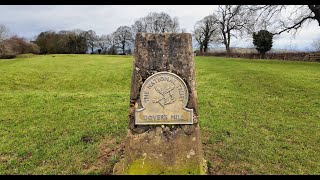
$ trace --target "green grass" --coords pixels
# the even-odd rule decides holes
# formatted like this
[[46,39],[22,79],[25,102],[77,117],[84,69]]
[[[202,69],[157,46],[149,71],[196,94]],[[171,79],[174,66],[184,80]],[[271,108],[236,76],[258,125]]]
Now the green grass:
[[213,166],[212,170],[219,174],[320,174],[320,64],[314,63],[297,62],[266,60],[241,60],[205,57],[196,59],[197,80],[201,125],[204,136],[206,156]]
[[[100,174],[106,172],[106,167],[117,162],[117,155],[113,155],[106,165],[98,168],[89,168],[97,163],[102,144],[107,140],[106,146],[114,147],[125,137],[128,119],[129,97],[133,58],[129,56],[77,55],[57,55],[35,56],[28,55],[9,60],[0,60],[0,174]],[[213,174],[320,174],[320,63],[264,60],[229,59],[214,57],[195,57],[197,87],[199,102],[200,122],[205,157]]]

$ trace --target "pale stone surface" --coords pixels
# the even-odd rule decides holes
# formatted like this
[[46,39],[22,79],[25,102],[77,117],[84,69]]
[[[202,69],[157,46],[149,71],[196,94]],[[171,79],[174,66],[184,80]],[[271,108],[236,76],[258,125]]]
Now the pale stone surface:
[[[192,38],[190,33],[167,33],[161,34],[139,33],[136,35],[135,48],[135,60],[133,68],[130,99],[129,126],[125,148],[125,157],[114,169],[114,174],[203,174],[206,170],[202,155],[200,131],[198,120],[198,112],[197,97],[192,46]],[[189,125],[178,124],[174,125],[135,125],[135,110],[143,108],[140,94],[141,88],[146,79],[155,73],[164,71],[174,73],[180,77],[186,85],[188,93],[186,108],[193,110],[193,124]]]

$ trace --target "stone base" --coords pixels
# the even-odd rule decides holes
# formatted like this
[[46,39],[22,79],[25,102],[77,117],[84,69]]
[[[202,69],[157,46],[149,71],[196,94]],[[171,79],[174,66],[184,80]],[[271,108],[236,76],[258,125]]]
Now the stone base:
[[172,174],[180,175],[197,174],[206,174],[207,171],[206,164],[202,156],[199,125],[185,125],[175,126],[169,125],[171,126],[154,126],[146,132],[139,134],[134,134],[130,129],[128,132],[125,150],[125,157],[114,167],[114,174],[135,175],[149,175]]

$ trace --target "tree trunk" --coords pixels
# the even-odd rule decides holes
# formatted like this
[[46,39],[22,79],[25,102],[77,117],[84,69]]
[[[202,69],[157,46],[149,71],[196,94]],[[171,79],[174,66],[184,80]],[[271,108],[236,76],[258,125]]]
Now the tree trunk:
[[227,56],[230,57],[231,55],[231,50],[229,46],[230,45],[226,45]]
[[227,38],[227,33],[223,33],[223,42],[226,48],[227,56],[228,57],[230,57],[231,53],[230,46],[230,37]]
[[206,53],[207,55],[207,47],[204,47],[204,51],[203,49],[205,55]]
[[227,44],[226,48],[228,56],[229,58],[231,55],[230,42],[230,38],[231,36],[230,31],[228,31],[227,36],[228,40],[227,38]]
[[207,53],[208,47],[208,43],[205,43],[204,46],[204,52]]
[[122,45],[123,54],[125,54],[125,44]]

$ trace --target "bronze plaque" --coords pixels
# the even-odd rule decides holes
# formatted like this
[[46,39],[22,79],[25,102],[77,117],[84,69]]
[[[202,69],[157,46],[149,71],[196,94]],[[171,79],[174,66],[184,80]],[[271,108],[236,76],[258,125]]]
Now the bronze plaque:
[[147,78],[142,86],[140,93],[142,108],[135,110],[135,124],[140,125],[147,125],[170,124],[193,124],[193,109],[186,108],[188,101],[189,96],[187,87],[184,81],[177,75],[173,73],[167,72],[159,72],[154,74]]

